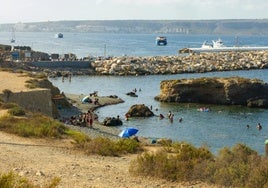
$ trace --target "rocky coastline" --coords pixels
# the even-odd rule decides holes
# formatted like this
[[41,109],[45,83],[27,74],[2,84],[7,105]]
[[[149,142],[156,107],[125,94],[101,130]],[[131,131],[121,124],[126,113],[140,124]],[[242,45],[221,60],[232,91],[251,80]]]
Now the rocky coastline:
[[90,65],[88,68],[76,67],[67,67],[69,66],[54,68],[56,67],[41,67],[35,66],[30,62],[20,62],[18,63],[10,61],[0,61],[0,67],[5,68],[20,69],[30,71],[43,72],[50,77],[66,77],[72,75],[106,75],[121,76],[130,75],[134,76],[143,75],[161,75],[170,74],[193,73],[200,73],[222,71],[247,70],[256,69],[264,69],[268,68],[268,51],[262,50],[264,51],[252,51],[220,52],[194,53],[186,54],[182,54],[175,56],[152,56],[144,57],[134,56],[136,57],[126,56],[103,58],[89,58]]
[[217,104],[224,105],[240,105],[257,108],[268,108],[268,84],[260,80],[256,79],[250,79],[238,77],[220,78],[216,77],[212,78],[204,77],[199,78],[190,79],[170,80],[163,80],[160,85],[160,95],[156,96],[155,99],[161,102],[189,103]]
[[169,74],[192,73],[200,73],[216,71],[225,71],[242,70],[259,69],[263,69],[268,68],[268,51],[252,51],[250,52],[231,52],[209,53],[194,53],[186,55],[174,56],[165,56],[143,57],[131,57],[127,56],[119,57],[115,57],[104,60],[96,60],[91,62],[91,66],[93,67],[95,74],[100,75],[115,75],[119,76],[128,75],[154,75]]

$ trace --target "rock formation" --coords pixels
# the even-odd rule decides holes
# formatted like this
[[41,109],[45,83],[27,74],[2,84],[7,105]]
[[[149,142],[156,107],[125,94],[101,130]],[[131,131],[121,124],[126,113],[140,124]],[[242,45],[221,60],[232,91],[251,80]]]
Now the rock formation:
[[238,77],[220,78],[209,78],[204,77],[200,78],[192,79],[170,80],[166,80],[161,82],[161,87],[160,95],[155,97],[156,100],[163,102],[174,102],[181,103],[179,102],[200,103],[210,104],[237,105],[243,105],[253,107],[268,108],[268,84],[260,80],[254,79],[250,79]]
[[135,104],[137,105],[133,105],[126,114],[127,117],[147,117],[154,116],[154,114],[148,107],[143,104]]
[[122,120],[118,119],[120,118],[110,117],[106,117],[103,122],[103,125],[108,126],[119,126],[123,124]]

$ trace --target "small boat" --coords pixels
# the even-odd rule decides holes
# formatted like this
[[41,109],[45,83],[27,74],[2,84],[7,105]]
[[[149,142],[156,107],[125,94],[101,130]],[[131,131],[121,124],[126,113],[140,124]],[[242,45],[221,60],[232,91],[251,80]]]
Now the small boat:
[[213,40],[212,39],[212,44],[208,43],[208,41],[206,41],[202,44],[201,48],[205,49],[220,48],[225,47],[223,42],[219,37],[219,39],[215,41]]
[[213,48],[212,44],[209,44],[208,41],[204,41],[204,42],[201,47],[201,48],[208,49]]
[[214,48],[220,48],[225,47],[223,42],[219,37],[219,39],[215,41],[213,40],[212,39],[213,47]]
[[15,31],[13,27],[12,32],[12,34],[10,42],[13,43],[15,43]]
[[55,38],[63,38],[63,34],[61,33],[57,33],[55,36]]
[[179,49],[179,53],[190,53],[197,52],[195,53],[206,52],[222,52],[239,51],[255,51],[268,50],[268,46],[225,46],[222,40],[220,38],[217,40],[212,40],[212,43],[210,43],[206,41],[203,43],[201,47],[197,48],[184,48],[180,50]]
[[156,44],[159,45],[167,45],[167,41],[166,37],[162,36],[158,36],[157,38],[156,36]]

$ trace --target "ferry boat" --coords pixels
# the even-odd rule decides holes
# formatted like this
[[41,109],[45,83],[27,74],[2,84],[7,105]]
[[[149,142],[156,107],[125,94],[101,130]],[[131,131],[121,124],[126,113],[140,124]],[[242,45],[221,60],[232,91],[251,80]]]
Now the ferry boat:
[[186,48],[179,50],[179,53],[187,53],[198,52],[196,53],[203,52],[220,52],[237,51],[255,51],[264,50],[268,50],[268,46],[234,46],[228,47],[230,46],[225,46],[222,40],[219,37],[219,39],[215,41],[213,39],[211,44],[206,41],[204,42],[200,48]]
[[61,33],[57,33],[56,35],[55,33],[55,38],[63,38],[63,34]]
[[159,36],[157,37],[156,38],[156,44],[159,45],[167,45],[167,38],[163,36]]
[[201,48],[205,49],[220,48],[225,47],[223,42],[219,37],[219,39],[215,41],[213,40],[212,39],[212,44],[208,43],[208,41],[206,41],[202,44]]

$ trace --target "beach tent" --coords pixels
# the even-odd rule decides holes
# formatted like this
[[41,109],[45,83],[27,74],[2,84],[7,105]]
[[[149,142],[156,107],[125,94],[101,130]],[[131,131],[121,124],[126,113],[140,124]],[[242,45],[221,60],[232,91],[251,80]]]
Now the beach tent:
[[88,97],[90,96],[86,96],[80,101],[83,103],[91,103],[93,101]]

